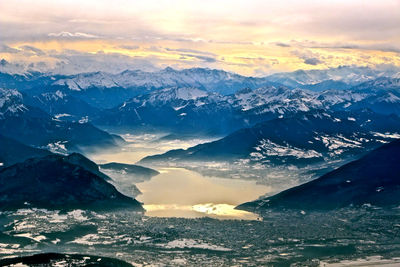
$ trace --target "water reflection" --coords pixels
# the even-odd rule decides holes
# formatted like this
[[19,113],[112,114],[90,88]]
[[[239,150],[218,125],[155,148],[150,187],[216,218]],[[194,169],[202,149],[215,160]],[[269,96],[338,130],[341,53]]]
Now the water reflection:
[[198,173],[181,168],[163,168],[158,170],[161,174],[154,177],[149,181],[136,184],[142,194],[136,198],[145,204],[146,215],[150,216],[165,217],[184,217],[191,218],[208,216],[223,219],[257,219],[257,215],[247,212],[233,209],[237,205],[247,201],[253,200],[258,196],[262,195],[271,191],[270,187],[257,184],[253,181],[248,181],[236,179],[227,179],[215,177],[205,177]]

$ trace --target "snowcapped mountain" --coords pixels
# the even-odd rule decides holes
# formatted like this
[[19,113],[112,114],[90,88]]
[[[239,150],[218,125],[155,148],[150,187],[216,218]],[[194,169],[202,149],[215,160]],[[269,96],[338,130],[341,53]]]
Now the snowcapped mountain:
[[[293,72],[281,73],[277,73],[266,77],[269,81],[276,82],[291,87],[304,87],[304,85],[316,85],[327,81],[336,82],[342,82],[351,85],[355,85],[382,77],[397,77],[399,70],[397,69],[378,69],[366,67],[345,66],[341,66],[336,68],[331,68],[323,70],[298,70]],[[342,88],[336,88],[337,89],[344,89]],[[312,89],[312,86],[309,88]]]
[[79,91],[94,87],[101,88],[109,88],[118,87],[131,89],[136,88],[149,90],[170,87],[194,87],[212,92],[217,92],[223,94],[230,94],[244,87],[256,88],[264,85],[271,84],[266,79],[260,78],[247,77],[219,70],[215,70],[200,68],[196,68],[180,70],[175,70],[169,67],[157,72],[146,72],[138,70],[128,70],[117,74],[113,74],[101,72],[81,74],[75,75],[58,80],[53,83],[55,85],[64,85],[73,90]]
[[94,73],[86,73],[74,75],[70,77],[63,78],[54,82],[53,81],[53,85],[63,85],[67,86],[71,90],[79,91],[87,89],[91,87],[108,88],[117,87],[121,87],[114,80],[112,75],[108,73],[100,72],[96,72]]
[[285,87],[263,87],[255,90],[247,89],[241,90],[234,94],[226,96],[216,93],[208,92],[194,88],[168,88],[154,91],[148,94],[137,96],[117,107],[103,112],[94,122],[100,125],[116,125],[131,128],[144,127],[162,130],[171,130],[175,132],[199,132],[218,135],[227,134],[235,130],[269,119],[302,111],[306,111],[323,107],[322,103],[315,99],[314,95],[308,93],[302,90],[291,90]]
[[60,90],[63,94],[77,98],[84,101],[90,105],[97,108],[111,108],[123,102],[128,99],[141,94],[146,94],[154,90],[174,87],[183,88],[187,87],[192,88],[196,88],[210,92],[215,92],[225,95],[234,93],[238,90],[246,87],[254,89],[263,86],[269,86],[275,84],[263,78],[248,77],[220,70],[215,70],[200,68],[196,68],[180,70],[175,70],[171,68],[167,68],[162,70],[154,72],[147,72],[139,70],[127,70],[120,73],[114,74],[102,72],[84,73],[69,76],[38,73],[27,73],[24,75],[13,75],[5,73],[0,73],[0,87],[9,88],[14,88],[32,96],[37,96],[44,93],[55,93]]
[[203,90],[200,90],[196,88],[180,88],[174,87],[176,88],[168,88],[157,91],[151,94],[150,95],[149,101],[153,103],[157,103],[161,102],[165,103],[174,100],[182,100],[186,101],[193,100],[211,95],[211,94]]
[[240,90],[235,93],[227,96],[216,93],[208,92],[194,88],[168,88],[154,91],[148,94],[140,95],[129,100],[117,107],[100,113],[94,121],[98,125],[118,126],[130,128],[139,128],[144,127],[156,129],[178,131],[202,131],[206,133],[227,134],[238,129],[271,119],[291,116],[296,113],[320,110],[332,111],[370,109],[378,113],[400,115],[400,92],[396,91],[378,90],[367,91],[363,90],[329,90],[321,92],[316,92],[300,89],[292,89],[282,86],[271,86],[267,87],[261,87],[254,90],[248,88]]
[[248,77],[220,70],[201,68],[196,68],[177,70],[168,67],[162,70],[153,72],[149,72],[138,70],[128,70],[115,74],[104,72],[98,72],[82,73],[74,75],[58,75],[34,72],[26,73],[22,75],[16,74],[0,73],[0,87],[13,88],[20,90],[24,90],[40,86],[44,87],[58,86],[65,87],[73,91],[79,91],[86,90],[90,88],[122,88],[137,91],[140,93],[157,89],[171,87],[194,87],[208,91],[215,92],[226,95],[235,93],[236,91],[247,87],[253,89],[265,86],[276,85],[274,86],[284,85],[293,88],[297,87],[307,89],[319,91],[327,89],[345,89],[369,81],[384,77],[391,78],[400,78],[400,69],[395,67],[377,68],[350,66],[339,66],[341,67],[318,70],[298,70],[293,72],[277,73],[262,78]]
[[399,73],[394,77],[382,77],[362,83],[352,89],[362,91],[367,91],[388,90],[400,90],[400,73]]
[[270,112],[275,113],[284,114],[289,111],[293,112],[304,111],[308,111],[313,108],[320,108],[321,104],[315,98],[313,93],[298,89],[294,89],[292,90],[286,87],[263,87],[255,90],[240,91],[230,97],[230,100],[233,105],[243,111],[248,111],[255,110],[258,114]]
[[[217,134],[226,134],[243,127],[247,127],[266,120],[317,109],[338,110],[354,110],[367,108],[385,114],[400,114],[400,93],[398,89],[399,79],[395,70],[381,70],[362,67],[340,67],[326,70],[298,71],[291,73],[274,74],[266,78],[251,78],[223,71],[198,68],[182,70],[176,70],[169,68],[156,72],[126,71],[116,74],[97,72],[67,76],[32,73],[24,75],[11,75],[1,74],[5,77],[2,82],[15,85],[24,95],[24,103],[39,108],[60,119],[77,121],[83,117],[102,125],[128,127],[147,127],[165,130],[189,130]],[[290,85],[300,88],[294,89],[274,83],[280,79],[293,78],[296,83]],[[331,89],[337,86],[346,90]],[[357,84],[349,90],[349,84]],[[313,86],[313,91],[304,89]],[[206,119],[211,118],[209,124]],[[331,90],[322,90],[327,87]]]
[[17,116],[22,113],[23,113],[27,110],[26,106],[22,103],[22,95],[17,90],[13,90],[1,89],[0,87],[0,119],[10,115]]

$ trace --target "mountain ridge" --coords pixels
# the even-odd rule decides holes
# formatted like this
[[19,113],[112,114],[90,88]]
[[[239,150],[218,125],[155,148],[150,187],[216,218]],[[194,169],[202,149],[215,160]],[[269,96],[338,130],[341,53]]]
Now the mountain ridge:
[[400,138],[370,152],[359,159],[346,164],[312,181],[289,189],[270,197],[255,201],[242,204],[236,208],[240,209],[256,211],[269,210],[285,210],[289,209],[300,210],[330,210],[353,206],[358,207],[364,205],[369,205],[381,207],[397,207],[400,203]]

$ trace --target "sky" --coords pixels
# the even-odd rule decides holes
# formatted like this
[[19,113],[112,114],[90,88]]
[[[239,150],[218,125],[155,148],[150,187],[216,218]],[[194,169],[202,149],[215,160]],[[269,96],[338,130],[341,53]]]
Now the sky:
[[400,66],[400,0],[346,0],[303,1],[285,0],[276,1],[256,0],[252,1],[224,0],[157,0],[136,1],[130,0],[67,0],[0,0],[0,71],[19,72],[33,70],[66,74],[94,71],[120,72],[126,69],[139,69],[151,71],[169,66],[178,69],[197,67],[205,67],[230,71],[249,76],[263,76],[271,73],[301,69],[324,69],[346,65],[369,66]]

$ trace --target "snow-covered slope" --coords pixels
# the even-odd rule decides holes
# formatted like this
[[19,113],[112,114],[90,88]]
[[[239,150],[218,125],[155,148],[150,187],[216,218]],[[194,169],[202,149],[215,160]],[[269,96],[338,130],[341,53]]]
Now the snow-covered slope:
[[355,87],[354,90],[365,91],[387,90],[400,90],[400,78],[398,73],[395,77],[390,78],[386,77],[382,77],[372,80],[363,83]]
[[26,111],[27,110],[26,106],[22,103],[22,97],[21,93],[16,90],[14,90],[4,89],[0,88],[0,118],[4,118],[4,117],[12,114],[12,115],[16,116],[20,113],[22,113]]
[[277,82],[287,86],[296,87],[303,85],[312,85],[324,82],[325,81],[338,81],[353,85],[376,79],[380,77],[397,77],[399,69],[382,69],[365,67],[345,66],[339,66],[341,67],[321,70],[298,70],[293,72],[281,73],[276,73],[265,78],[273,82]]
[[254,110],[258,108],[257,113],[265,113],[269,112],[283,114],[287,111],[308,111],[314,108],[320,108],[321,104],[315,97],[316,94],[298,89],[291,89],[284,87],[264,87],[251,91],[252,90],[244,91],[240,91],[230,97],[231,102],[237,107],[244,111]]
[[176,88],[168,88],[157,91],[151,94],[149,101],[156,102],[166,102],[174,100],[194,100],[199,98],[208,96],[210,94],[206,92],[207,91],[196,89],[198,88],[180,88],[174,87]]
[[101,72],[81,74],[71,76],[55,81],[53,85],[65,85],[72,90],[85,90],[92,87],[105,88],[121,87],[124,88],[144,88],[148,89],[172,87],[196,87],[207,91],[218,92],[224,94],[234,93],[235,91],[244,87],[256,88],[263,85],[270,84],[265,78],[257,78],[247,77],[219,70],[215,70],[199,68],[186,69],[182,70],[175,70],[169,67],[157,72],[146,72],[138,70],[128,70],[117,74],[113,74]]
[[57,85],[66,85],[69,89],[73,90],[78,91],[86,89],[90,87],[95,87],[106,88],[119,87],[118,83],[114,79],[113,75],[108,73],[100,72],[93,73],[86,73],[74,75],[71,77],[64,78],[56,81],[52,84]]

